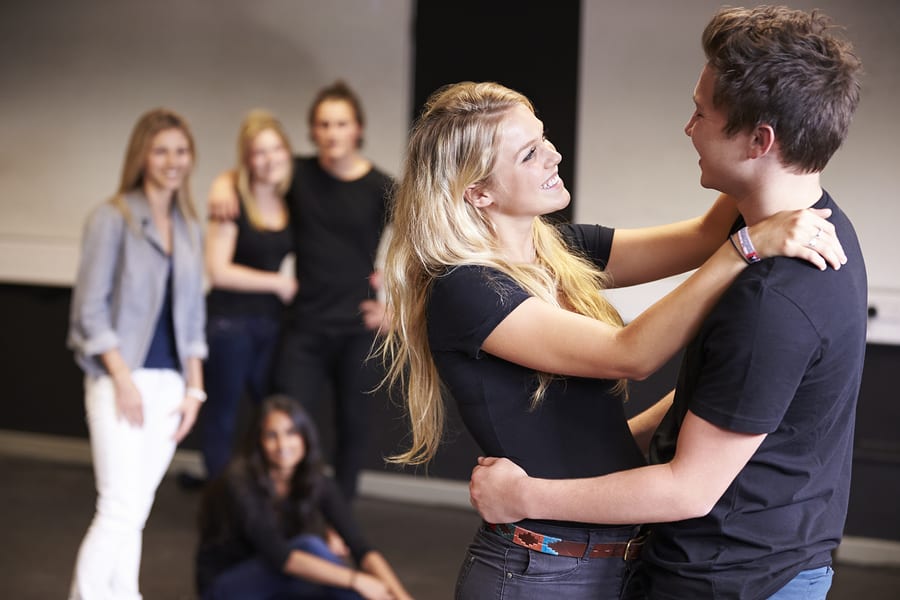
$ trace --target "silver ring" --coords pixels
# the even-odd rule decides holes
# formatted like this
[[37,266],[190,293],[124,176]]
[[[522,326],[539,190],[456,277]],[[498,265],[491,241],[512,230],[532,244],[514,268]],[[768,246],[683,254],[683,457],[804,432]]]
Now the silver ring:
[[814,237],[808,242],[807,246],[812,249],[815,249],[817,245],[817,241],[816,237]]
[[821,235],[823,231],[822,227],[817,227],[817,231],[813,239],[818,239]]

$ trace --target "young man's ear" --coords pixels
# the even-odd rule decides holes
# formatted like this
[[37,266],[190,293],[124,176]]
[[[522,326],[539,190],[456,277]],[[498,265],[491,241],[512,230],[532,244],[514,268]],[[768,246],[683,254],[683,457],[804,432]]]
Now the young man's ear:
[[767,124],[759,125],[754,129],[751,141],[751,158],[759,158],[771,151],[775,143],[775,135],[773,127]]
[[483,208],[489,205],[491,202],[490,196],[482,182],[470,184],[464,192],[464,197],[466,201],[476,208]]

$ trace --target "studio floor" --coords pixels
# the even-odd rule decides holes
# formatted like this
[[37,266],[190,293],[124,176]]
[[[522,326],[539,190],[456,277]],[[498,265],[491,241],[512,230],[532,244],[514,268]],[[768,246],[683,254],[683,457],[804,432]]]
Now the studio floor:
[[[0,526],[4,539],[0,553],[0,597],[18,600],[64,600],[78,546],[92,515],[95,496],[91,468],[87,466],[0,455]],[[474,511],[363,498],[356,502],[355,511],[369,537],[393,565],[413,596],[419,600],[451,599],[458,565],[479,520]],[[181,489],[171,475],[162,482],[145,534],[141,581],[142,591],[146,600],[193,600],[193,553],[196,541],[194,524],[200,493]],[[900,569],[838,565],[829,600],[897,600],[900,596]]]

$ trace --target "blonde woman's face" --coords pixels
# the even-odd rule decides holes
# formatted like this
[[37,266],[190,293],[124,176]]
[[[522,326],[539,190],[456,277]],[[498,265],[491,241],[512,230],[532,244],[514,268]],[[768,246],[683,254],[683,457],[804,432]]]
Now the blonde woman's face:
[[542,123],[526,106],[518,105],[508,111],[502,122],[495,166],[492,174],[490,187],[486,191],[490,213],[494,221],[506,217],[532,217],[550,213],[567,206],[571,197],[557,171],[562,157],[545,137]]
[[188,138],[182,130],[177,128],[164,129],[155,135],[144,163],[144,185],[157,191],[173,193],[179,189],[191,171],[193,158]]
[[291,157],[282,139],[277,132],[272,129],[266,129],[259,133],[251,143],[249,155],[249,168],[252,181],[268,185],[277,185],[285,181],[289,175]]

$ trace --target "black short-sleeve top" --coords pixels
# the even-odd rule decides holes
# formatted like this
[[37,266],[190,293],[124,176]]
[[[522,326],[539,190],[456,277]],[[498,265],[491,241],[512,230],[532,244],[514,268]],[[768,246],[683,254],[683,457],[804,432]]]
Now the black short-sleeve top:
[[[538,381],[535,371],[491,355],[481,349],[482,343],[498,324],[530,296],[516,282],[496,269],[481,266],[465,265],[451,268],[434,282],[427,305],[427,319],[430,348],[443,384],[458,407],[463,422],[486,455],[510,458],[531,475],[544,478],[569,478],[593,476],[644,465],[644,459],[628,429],[621,397],[612,393],[615,381],[575,377],[559,377],[553,380],[539,406],[531,409],[532,395]],[[560,228],[572,249],[605,268],[611,249],[613,230],[598,226],[565,225]]]

